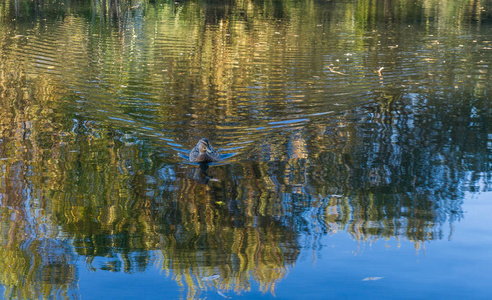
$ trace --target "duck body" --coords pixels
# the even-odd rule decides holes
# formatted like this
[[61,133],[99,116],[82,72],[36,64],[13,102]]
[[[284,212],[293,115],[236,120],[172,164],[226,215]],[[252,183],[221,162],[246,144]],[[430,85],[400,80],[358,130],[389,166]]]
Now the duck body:
[[189,160],[192,162],[204,163],[215,162],[221,159],[218,151],[212,148],[208,139],[204,138],[203,138],[201,139],[200,139],[196,146],[190,151],[189,156]]

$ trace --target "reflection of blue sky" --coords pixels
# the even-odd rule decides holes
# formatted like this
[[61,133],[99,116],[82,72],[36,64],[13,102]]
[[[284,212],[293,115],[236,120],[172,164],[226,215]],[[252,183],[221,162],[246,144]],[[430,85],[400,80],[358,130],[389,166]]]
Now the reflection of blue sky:
[[[392,298],[409,299],[492,299],[492,289],[490,285],[492,281],[492,192],[479,194],[467,194],[463,204],[464,218],[447,228],[442,239],[426,242],[417,250],[414,243],[402,238],[398,240],[394,239],[358,242],[344,231],[323,237],[316,244],[318,248],[314,249],[306,243],[295,266],[284,279],[277,284],[274,297],[271,293],[262,294],[254,285],[251,290],[240,295],[227,293],[234,298],[253,299],[330,299],[351,298],[368,299],[377,295],[378,299]],[[186,298],[186,290],[179,287],[177,283],[157,266],[140,273],[128,274],[121,272],[89,271],[82,260],[79,267],[80,277],[79,285],[82,299],[102,299],[109,297],[116,299],[177,299],[181,296]],[[225,299],[215,291],[209,288],[199,296],[208,299]],[[367,277],[385,277],[376,281],[361,281]]]
[[[429,299],[492,299],[492,290],[490,283],[492,279],[492,225],[492,193],[484,193],[480,195],[467,196],[463,204],[464,218],[460,221],[453,224],[451,240],[445,238],[424,243],[422,249],[416,250],[413,243],[403,239],[399,241],[392,239],[387,241],[379,240],[373,243],[359,243],[344,233],[323,237],[323,250],[316,252],[316,261],[312,261],[310,256],[303,255],[289,275],[278,285],[277,296],[281,299],[294,299],[302,297],[323,298],[323,293],[334,299],[346,296],[365,299],[378,294],[378,298]],[[382,280],[362,282],[362,279],[371,276],[384,276]],[[452,230],[448,228],[446,235]]]

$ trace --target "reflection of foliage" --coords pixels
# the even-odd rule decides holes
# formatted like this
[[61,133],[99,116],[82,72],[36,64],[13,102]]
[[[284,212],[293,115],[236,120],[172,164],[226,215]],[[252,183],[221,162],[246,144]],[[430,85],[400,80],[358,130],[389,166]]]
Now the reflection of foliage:
[[[204,285],[202,278],[215,274],[220,276],[220,289],[237,291],[248,290],[250,277],[260,284],[262,291],[274,291],[275,284],[286,275],[288,266],[293,264],[298,253],[294,232],[273,218],[268,211],[263,211],[264,217],[252,211],[256,206],[265,204],[263,200],[253,196],[247,196],[240,199],[230,199],[230,192],[237,194],[235,185],[228,186],[225,182],[219,186],[208,188],[198,183],[187,180],[184,186],[179,188],[178,193],[174,201],[165,207],[158,223],[162,224],[159,233],[163,239],[162,244],[163,268],[174,272],[176,278],[182,283],[191,282],[196,278],[198,286]],[[197,287],[193,284],[188,291],[190,297],[196,293]],[[248,195],[256,194],[256,189],[249,189]],[[227,173],[220,172],[221,177]]]
[[4,294],[5,298],[26,299],[35,299],[43,295],[57,295],[64,298],[77,298],[76,291],[77,276],[75,266],[75,259],[72,248],[67,241],[45,238],[30,237],[28,233],[30,229],[26,221],[26,216],[18,209],[3,208],[0,219],[0,268],[4,271],[0,272],[0,283],[5,287]]
[[[12,297],[36,299],[39,295],[70,294],[77,279],[73,255],[87,256],[88,266],[111,271],[137,272],[145,269],[153,259],[149,250],[160,252],[160,266],[186,287],[190,299],[209,287],[238,292],[250,289],[252,279],[259,283],[261,290],[274,292],[275,286],[295,263],[301,249],[299,234],[316,236],[346,230],[357,240],[402,237],[417,243],[442,238],[442,224],[460,219],[462,194],[489,184],[490,147],[487,143],[490,132],[487,96],[491,81],[489,41],[467,41],[468,25],[490,20],[490,9],[482,10],[483,1],[456,1],[438,10],[439,1],[358,1],[321,3],[317,1],[156,1],[139,1],[65,1],[63,8],[57,1],[12,1],[0,4],[0,104],[1,245],[0,280]],[[205,134],[220,145],[244,147],[225,165],[211,166],[210,174],[221,181],[196,182],[194,166],[184,166],[164,140],[187,147]],[[54,228],[60,228],[74,244],[59,240]],[[95,265],[96,257],[110,257],[103,266]],[[407,31],[412,25],[420,30]]]

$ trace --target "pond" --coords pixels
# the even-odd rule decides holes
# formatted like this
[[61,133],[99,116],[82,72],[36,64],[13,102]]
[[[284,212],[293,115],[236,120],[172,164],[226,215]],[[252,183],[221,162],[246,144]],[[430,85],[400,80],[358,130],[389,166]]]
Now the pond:
[[[492,299],[492,97],[492,1],[384,0],[338,1],[250,0],[177,0],[84,0],[0,0],[0,297],[7,299],[199,299],[340,299],[423,299]],[[204,137],[221,153],[221,160],[207,165],[188,162],[188,153]]]

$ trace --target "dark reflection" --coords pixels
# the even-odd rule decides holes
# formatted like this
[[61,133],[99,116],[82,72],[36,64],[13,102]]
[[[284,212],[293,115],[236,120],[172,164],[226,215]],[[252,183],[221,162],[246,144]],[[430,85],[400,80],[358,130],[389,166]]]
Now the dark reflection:
[[205,184],[208,184],[209,182],[212,177],[208,174],[209,164],[207,163],[199,163],[199,167],[196,170],[193,177],[197,182]]
[[[82,258],[89,270],[134,273],[158,266],[186,288],[187,298],[201,297],[207,288],[230,294],[249,290],[255,281],[262,291],[274,293],[276,286],[294,266],[303,249],[318,249],[319,237],[343,231],[360,241],[402,237],[420,247],[424,242],[453,237],[443,229],[465,217],[461,206],[466,192],[490,191],[491,120],[489,107],[491,44],[486,26],[490,21],[490,5],[479,1],[437,9],[437,1],[226,1],[161,1],[136,3],[109,1],[65,1],[63,6],[51,1],[7,1],[0,6],[0,105],[0,265],[0,283],[5,289],[5,298],[31,299],[56,296],[77,297],[77,257]],[[207,136],[221,147],[222,161],[218,164],[189,165],[177,152],[192,148],[201,136]]]

